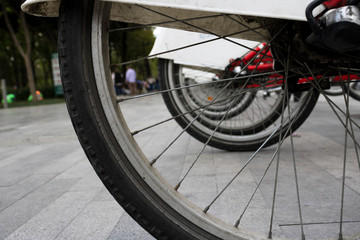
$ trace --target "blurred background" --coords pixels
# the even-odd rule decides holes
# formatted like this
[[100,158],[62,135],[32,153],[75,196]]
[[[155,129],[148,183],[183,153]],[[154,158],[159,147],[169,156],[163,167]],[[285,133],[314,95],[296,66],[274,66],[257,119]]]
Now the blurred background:
[[[51,103],[64,101],[60,77],[60,72],[57,57],[57,18],[41,18],[28,15],[22,12],[20,7],[23,2],[22,0],[0,0],[0,78],[2,84],[6,84],[6,95],[8,107]],[[116,23],[111,29],[126,29],[126,31],[118,31],[110,35],[110,54],[112,63],[119,63],[147,56],[150,52],[155,39],[154,32],[154,28],[150,27],[146,28],[140,28],[135,25],[126,23]],[[142,61],[131,63],[137,74],[137,79],[141,80],[145,80],[150,76],[157,78],[157,66],[156,59],[152,60],[147,59]],[[113,66],[119,71],[125,74],[126,70],[126,65]],[[4,105],[4,92],[0,97],[2,105]]]

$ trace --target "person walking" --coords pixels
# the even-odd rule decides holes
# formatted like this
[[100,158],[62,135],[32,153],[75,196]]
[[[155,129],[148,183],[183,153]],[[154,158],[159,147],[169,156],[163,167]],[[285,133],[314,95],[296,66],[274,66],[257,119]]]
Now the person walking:
[[126,93],[124,89],[124,75],[122,73],[121,74],[117,68],[114,68],[112,74],[112,78],[116,95],[125,95]]
[[127,66],[126,77],[126,82],[128,85],[130,91],[130,95],[132,96],[136,95],[136,73],[134,69],[133,69],[129,66]]

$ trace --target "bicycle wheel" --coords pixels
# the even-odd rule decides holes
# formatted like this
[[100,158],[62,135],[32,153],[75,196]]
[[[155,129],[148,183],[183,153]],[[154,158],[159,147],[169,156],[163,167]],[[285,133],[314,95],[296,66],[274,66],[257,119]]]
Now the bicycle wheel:
[[[314,217],[300,223],[297,216],[303,212],[294,210],[299,194],[294,198],[288,188],[280,190],[283,186],[293,182],[288,180],[278,184],[271,184],[272,180],[267,177],[277,171],[279,165],[285,168],[284,175],[290,175],[286,167],[287,163],[280,159],[279,152],[283,143],[293,150],[293,144],[284,143],[284,136],[292,132],[291,121],[295,119],[299,109],[301,109],[312,90],[308,91],[301,102],[289,108],[284,100],[281,115],[282,123],[271,134],[276,134],[279,129],[286,128],[286,132],[280,130],[278,147],[273,147],[260,154],[260,161],[253,161],[263,147],[244,160],[244,155],[233,155],[239,153],[229,153],[228,158],[223,160],[224,152],[212,150],[187,137],[182,128],[178,128],[158,104],[158,94],[148,94],[122,99],[117,99],[114,92],[110,71],[109,52],[108,38],[111,3],[88,0],[78,1],[62,0],[59,22],[59,48],[62,79],[69,113],[80,142],[96,172],[114,197],[134,219],[150,233],[158,239],[264,239],[268,236],[273,237],[295,238],[303,236],[304,232],[282,231],[285,226],[305,226],[314,224],[321,227],[330,224],[335,224],[340,220],[334,220],[333,213],[320,214],[316,211],[332,197],[312,202],[306,199],[304,205],[306,213],[315,213]],[[258,22],[274,36],[278,36],[281,41],[274,41],[275,37],[269,39],[283,68],[282,72],[285,80],[305,78],[330,74],[328,69],[306,61],[299,65],[290,65],[288,47],[291,41],[285,41],[289,29],[278,26],[287,26],[284,21],[259,18]],[[345,236],[359,234],[358,217],[358,194],[350,193],[347,197],[345,216],[350,225],[341,221]],[[326,173],[318,175],[313,172],[318,167],[311,167],[300,174],[306,185],[311,176],[321,176],[314,181],[329,186],[332,182],[338,190],[339,182],[336,177],[329,182]],[[343,114],[347,116],[344,125],[352,137],[356,150],[358,146],[354,136],[355,132],[350,125],[355,125],[354,120],[349,114]],[[305,189],[304,196],[319,199],[318,188],[313,186]],[[309,84],[323,94],[320,84],[322,78],[313,77]],[[320,235],[329,231],[310,231],[315,239],[329,237]],[[348,74],[349,68],[336,68],[335,73]],[[285,98],[289,95],[287,81],[283,81]],[[291,151],[280,151],[286,159],[291,159]],[[278,197],[275,205],[274,197],[268,197],[268,192],[278,192],[273,195]],[[152,103],[156,108],[142,114]],[[325,210],[345,205],[340,204],[327,206]],[[172,149],[173,143],[179,144],[180,148]],[[268,151],[272,152],[268,161],[265,157]],[[131,111],[135,106],[139,107],[137,112]],[[150,131],[150,135],[142,135],[146,131]],[[278,214],[270,214],[274,208]],[[267,145],[268,137],[262,145]],[[168,138],[169,132],[174,141]],[[338,105],[329,104],[337,109]],[[338,116],[343,119],[341,111]],[[331,191],[333,186],[325,189]],[[345,112],[350,112],[347,106]],[[239,101],[232,101],[235,105]],[[355,173],[352,178],[357,179]],[[359,239],[359,235],[352,238]],[[276,155],[278,160],[273,161]],[[262,192],[256,195],[257,190]]]
[[332,96],[338,96],[343,95],[343,90],[340,84],[332,84],[330,89],[325,89],[324,91],[327,95]]
[[[290,108],[295,107],[286,103],[289,96],[285,96],[281,86],[260,87],[244,90],[235,83],[223,89],[226,84],[219,79],[217,79],[207,70],[194,69],[189,66],[183,66],[175,64],[171,61],[167,60],[159,60],[160,81],[163,90],[177,88],[185,88],[181,90],[162,93],[164,100],[170,112],[175,118],[179,125],[185,129],[191,135],[198,140],[216,148],[234,151],[246,151],[258,149],[279,125],[280,117],[282,112],[288,110],[283,110],[283,103]],[[306,98],[300,108],[294,113],[292,118],[288,120],[283,129],[287,129],[286,125],[291,123],[293,132],[304,122],[311,112],[315,105],[318,97],[318,91],[312,90],[307,94],[303,94]],[[278,130],[267,142],[265,146],[269,146],[278,142],[279,134],[286,134]],[[216,102],[209,105],[218,94],[220,96]],[[213,84],[203,86],[204,82]],[[190,84],[188,79],[192,79],[192,83]],[[186,86],[194,86],[190,88],[186,88]],[[259,82],[264,80],[255,79]],[[269,72],[266,74],[270,75],[273,73]]]
[[360,87],[359,82],[353,82],[348,85],[349,91],[350,96],[354,98],[355,99],[360,101]]

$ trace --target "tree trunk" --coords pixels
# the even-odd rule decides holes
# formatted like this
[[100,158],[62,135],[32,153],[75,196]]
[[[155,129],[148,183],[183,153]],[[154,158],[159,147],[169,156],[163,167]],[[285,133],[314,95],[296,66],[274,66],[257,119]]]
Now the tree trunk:
[[[127,35],[128,37],[127,31],[122,31],[122,38],[121,36],[122,42],[121,57],[121,61],[124,62],[128,61],[127,49]],[[126,74],[126,65],[122,65],[122,69],[121,70],[124,75],[125,78]],[[128,23],[122,23],[122,27],[125,28],[128,26]]]
[[25,59],[24,58],[26,70],[27,74],[28,84],[30,91],[30,92],[32,96],[32,101],[37,101],[36,90],[34,78],[33,68],[32,67],[32,63],[30,57]]
[[152,74],[150,64],[149,59],[145,59],[145,64],[144,62],[145,66],[146,77],[145,75],[145,77],[146,79],[152,76]]
[[47,86],[49,87],[53,87],[54,79],[53,80],[52,67],[52,61],[51,57],[47,57],[46,60],[47,71],[49,76],[49,79],[47,81]]
[[22,12],[20,12],[20,24],[24,32],[25,42],[26,42],[25,51],[18,40],[13,28],[11,24],[4,6],[2,7],[6,25],[10,33],[16,47],[20,54],[24,60],[26,69],[28,83],[30,91],[33,101],[37,101],[34,74],[31,62],[31,50],[32,52],[30,34],[25,18],[25,14]]

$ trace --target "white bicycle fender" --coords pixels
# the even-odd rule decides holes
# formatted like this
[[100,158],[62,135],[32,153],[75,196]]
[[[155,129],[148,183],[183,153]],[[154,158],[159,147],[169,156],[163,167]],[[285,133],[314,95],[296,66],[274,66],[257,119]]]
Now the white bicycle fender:
[[[221,39],[212,35],[185,31],[173,29],[168,29],[162,28],[157,34],[156,40],[149,56],[154,56],[159,58],[163,58],[172,60],[178,64],[194,66],[213,69],[216,70],[224,70],[229,63],[229,59],[235,59],[241,57],[260,44],[259,42],[231,38],[231,42]],[[167,52],[174,49],[179,49],[179,50]],[[181,49],[186,46],[191,46],[184,49]]]
[[[105,1],[112,2],[116,5],[126,4],[136,4],[146,6],[161,8],[170,8],[181,11],[179,12],[189,11],[231,14],[249,16],[256,16],[304,21],[306,20],[305,15],[306,6],[313,0],[230,0],[224,0],[220,1],[216,0],[132,0],[102,0]],[[58,14],[60,0],[26,0],[22,7],[24,11],[30,14],[41,16],[56,17]],[[115,16],[117,12],[112,12],[114,15],[114,19],[118,19],[122,16],[120,15]],[[142,15],[133,15],[134,21]]]

